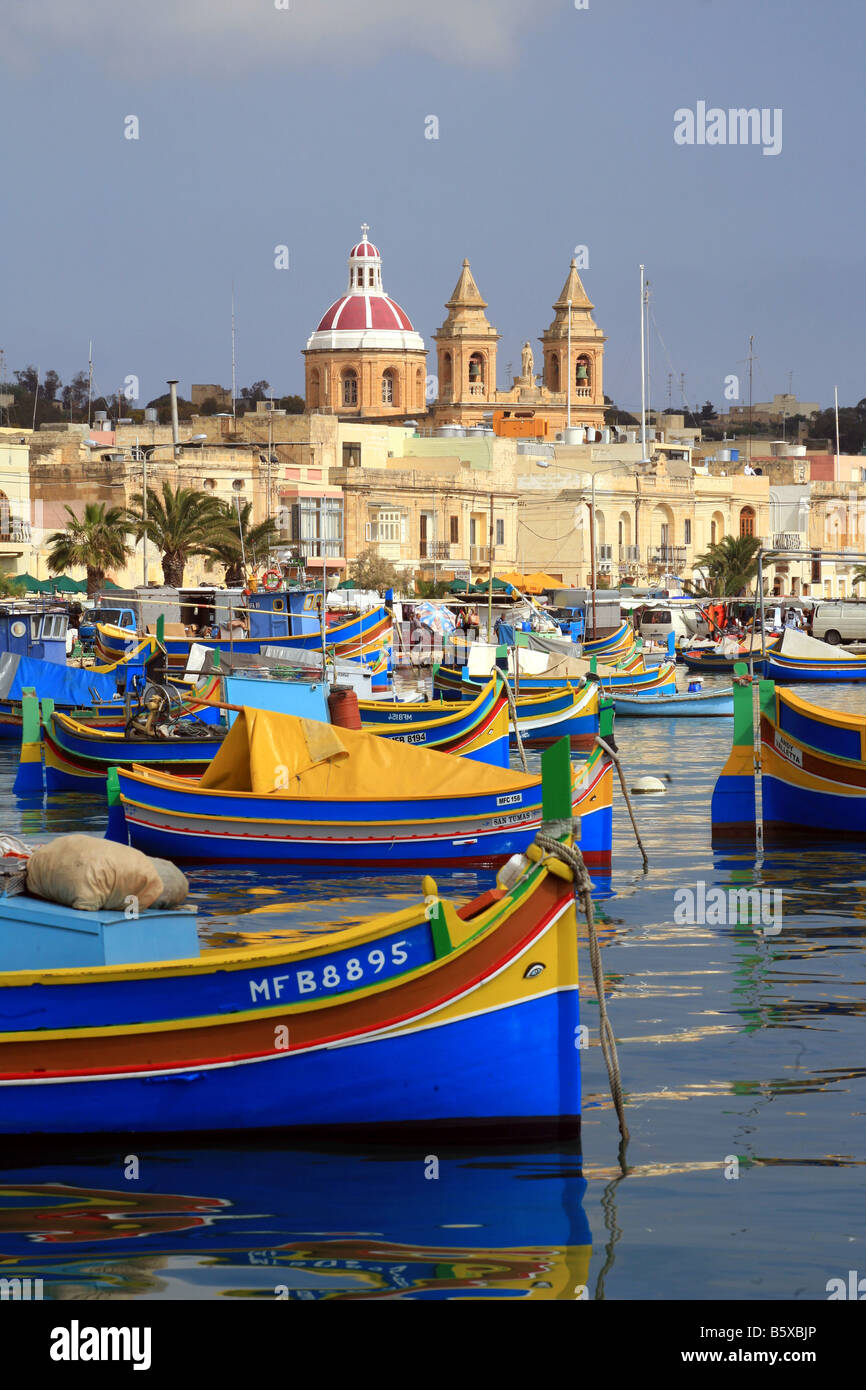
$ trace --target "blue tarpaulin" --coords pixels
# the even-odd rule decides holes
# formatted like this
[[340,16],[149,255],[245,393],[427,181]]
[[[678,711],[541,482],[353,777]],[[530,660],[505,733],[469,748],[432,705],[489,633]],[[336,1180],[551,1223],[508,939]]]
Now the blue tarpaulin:
[[[14,701],[21,700],[24,689],[33,689],[39,698],[51,698],[59,707],[88,707],[95,701],[113,701],[117,694],[118,682],[114,674],[108,675],[99,673],[91,669],[71,667],[34,658],[20,657],[10,681],[4,680],[0,697]],[[125,689],[127,681],[142,670],[141,666],[119,666],[117,674]],[[3,664],[6,669],[11,654],[7,654]]]

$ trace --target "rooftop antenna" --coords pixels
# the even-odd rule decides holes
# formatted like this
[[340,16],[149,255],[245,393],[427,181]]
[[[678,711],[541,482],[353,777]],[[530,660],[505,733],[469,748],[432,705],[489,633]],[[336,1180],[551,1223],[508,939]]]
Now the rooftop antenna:
[[640,343],[641,365],[641,441],[642,447],[641,462],[646,462],[646,352],[645,329],[645,266],[641,263],[640,268]]
[[92,390],[93,386],[93,365],[92,340],[89,341],[89,368],[88,391],[88,407],[87,416],[88,430],[90,429],[91,423]]
[[748,414],[749,430],[747,448],[747,456],[749,467],[751,467],[752,447],[752,411],[753,363],[753,349],[754,335],[750,335],[749,340],[749,353],[748,357],[749,375],[749,397]]
[[31,430],[35,432],[37,406],[39,393],[39,382],[40,370],[37,366],[36,385],[34,396],[34,403]]

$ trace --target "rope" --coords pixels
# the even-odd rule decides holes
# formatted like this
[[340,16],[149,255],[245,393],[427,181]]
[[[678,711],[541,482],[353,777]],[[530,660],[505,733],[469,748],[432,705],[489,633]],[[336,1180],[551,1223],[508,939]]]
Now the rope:
[[575,896],[586,917],[591,968],[599,1009],[601,1046],[606,1065],[611,1093],[618,1119],[620,1132],[623,1142],[628,1141],[629,1133],[625,1117],[620,1073],[615,1040],[606,1010],[600,952],[596,933],[592,900],[592,884],[582,856],[577,847],[563,844],[551,835],[540,831],[536,835],[536,841],[543,850],[566,863],[573,870],[575,882]]
[[642,856],[644,872],[648,869],[649,861],[639,833],[632,805],[626,785],[624,774],[619,756],[612,746],[598,734],[595,740],[596,744],[606,751],[616,766],[619,776],[621,787],[639,849]]
[[519,728],[516,702],[507,677],[498,667],[494,667],[491,672],[491,677],[501,676],[504,689],[508,700],[510,713],[513,721],[516,743],[524,772],[529,773],[527,760]]

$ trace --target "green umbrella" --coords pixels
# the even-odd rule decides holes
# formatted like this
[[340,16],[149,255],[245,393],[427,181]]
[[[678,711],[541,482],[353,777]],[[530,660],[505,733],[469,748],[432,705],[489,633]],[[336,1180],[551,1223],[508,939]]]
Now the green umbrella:
[[51,581],[49,587],[55,591],[69,593],[79,593],[86,592],[87,588],[86,581],[75,581],[64,575],[62,575]]
[[449,588],[450,592],[459,593],[465,593],[470,587],[466,580],[462,579],[456,579],[450,584]]
[[27,590],[39,592],[46,592],[50,590],[51,586],[49,581],[40,580],[26,573],[20,575],[10,576],[13,582],[22,584]]

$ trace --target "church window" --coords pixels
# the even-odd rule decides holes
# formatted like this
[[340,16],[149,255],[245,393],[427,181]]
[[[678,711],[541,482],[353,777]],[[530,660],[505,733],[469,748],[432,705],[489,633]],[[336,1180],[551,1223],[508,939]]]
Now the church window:
[[444,352],[442,360],[442,381],[444,386],[450,386],[452,382],[452,358],[450,352]]
[[393,404],[395,395],[394,386],[394,377],[393,373],[390,369],[383,372],[382,383],[382,402],[385,404]]
[[480,353],[473,353],[469,360],[469,379],[470,383],[483,383],[484,377],[484,367],[483,358]]
[[558,355],[554,353],[549,357],[548,364],[548,386],[551,391],[560,391],[560,367]]
[[349,370],[343,375],[342,384],[343,388],[342,395],[343,406],[350,406],[357,405],[358,401],[358,379],[355,370]]
[[309,395],[309,399],[308,404],[310,409],[318,407],[320,403],[320,377],[318,369],[313,369],[310,374]]
[[368,286],[373,287],[375,283],[375,271],[372,267],[368,269]]
[[579,388],[591,388],[591,365],[590,360],[586,355],[582,355],[576,360],[575,371],[575,385]]

